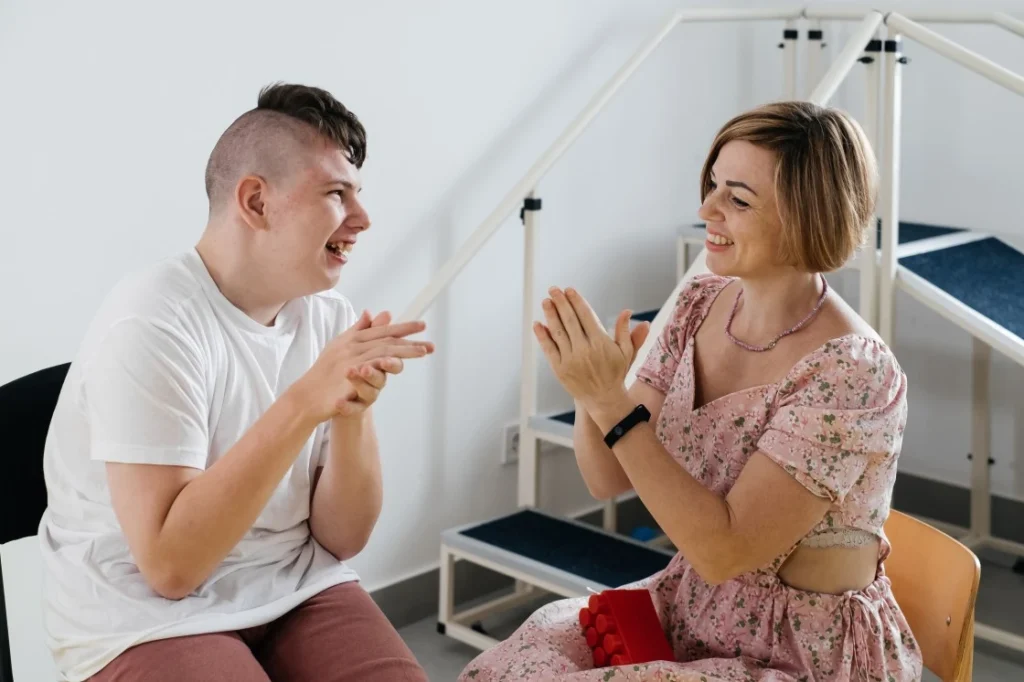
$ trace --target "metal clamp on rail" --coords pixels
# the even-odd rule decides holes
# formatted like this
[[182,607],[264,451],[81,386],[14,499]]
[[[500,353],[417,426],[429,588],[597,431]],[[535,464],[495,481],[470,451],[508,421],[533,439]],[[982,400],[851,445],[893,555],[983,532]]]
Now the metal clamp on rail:
[[523,206],[520,212],[520,218],[525,224],[525,211],[539,211],[542,207],[542,200],[539,198],[526,197],[524,200]]

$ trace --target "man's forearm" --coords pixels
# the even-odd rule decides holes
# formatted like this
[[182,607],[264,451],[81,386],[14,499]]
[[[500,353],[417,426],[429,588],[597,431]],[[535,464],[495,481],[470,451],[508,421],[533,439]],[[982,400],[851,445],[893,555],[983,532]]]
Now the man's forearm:
[[144,558],[162,593],[173,598],[186,596],[205,580],[250,529],[316,426],[305,414],[300,397],[287,394],[274,404],[222,458],[187,483],[173,499],[154,542]]
[[314,538],[337,558],[344,561],[358,554],[367,543],[379,516],[382,504],[382,485],[378,445],[370,409],[360,416],[352,418],[335,418],[331,425],[331,439],[329,456],[316,484],[311,505],[310,526]]

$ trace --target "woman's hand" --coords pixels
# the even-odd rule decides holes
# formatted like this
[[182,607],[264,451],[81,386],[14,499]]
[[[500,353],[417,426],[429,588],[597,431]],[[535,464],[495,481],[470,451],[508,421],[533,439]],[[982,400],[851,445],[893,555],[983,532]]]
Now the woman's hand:
[[631,310],[622,311],[616,320],[613,337],[604,329],[593,310],[583,297],[571,288],[564,291],[554,287],[548,291],[551,297],[541,302],[547,324],[534,323],[534,332],[556,376],[565,389],[588,410],[604,404],[620,401],[626,393],[625,377],[649,330],[649,324],[643,323],[630,332],[629,325]]

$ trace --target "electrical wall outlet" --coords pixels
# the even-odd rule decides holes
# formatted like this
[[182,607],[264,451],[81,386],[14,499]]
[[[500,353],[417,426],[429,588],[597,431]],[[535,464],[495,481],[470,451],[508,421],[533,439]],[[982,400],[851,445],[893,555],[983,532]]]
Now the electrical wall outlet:
[[519,423],[514,423],[506,426],[503,432],[501,459],[502,464],[507,465],[513,464],[518,461],[519,451]]

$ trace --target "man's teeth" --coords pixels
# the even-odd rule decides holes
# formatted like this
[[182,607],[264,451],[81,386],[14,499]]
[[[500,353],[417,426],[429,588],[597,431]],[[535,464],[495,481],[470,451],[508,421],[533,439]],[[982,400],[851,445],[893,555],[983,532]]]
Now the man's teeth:
[[732,241],[720,235],[708,233],[707,240],[714,244],[719,245],[731,245],[734,243]]
[[332,252],[339,255],[346,255],[351,252],[353,245],[348,242],[340,242],[338,243],[328,243],[327,248]]

